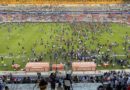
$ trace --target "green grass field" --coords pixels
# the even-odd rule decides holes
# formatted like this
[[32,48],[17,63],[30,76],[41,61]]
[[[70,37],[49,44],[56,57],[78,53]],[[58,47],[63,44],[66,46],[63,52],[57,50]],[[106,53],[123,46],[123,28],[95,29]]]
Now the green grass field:
[[[126,25],[119,24],[115,24],[113,23],[108,26],[104,26],[99,24],[91,25],[87,23],[79,23],[75,24],[65,23],[20,23],[22,24],[14,23],[8,23],[4,24],[0,24],[0,56],[2,56],[0,64],[0,70],[13,70],[11,66],[14,59],[14,63],[20,64],[23,69],[28,61],[33,59],[35,58],[39,58],[39,56],[42,56],[42,61],[48,61],[52,63],[53,63],[57,62],[54,59],[54,53],[57,52],[58,54],[58,59],[57,57],[58,62],[66,63],[64,62],[70,61],[70,57],[67,53],[73,50],[75,51],[83,49],[88,51],[88,52],[96,51],[97,47],[98,42],[99,43],[103,46],[100,49],[100,53],[106,53],[108,49],[108,45],[115,42],[118,43],[118,46],[112,47],[111,51],[109,51],[110,56],[114,53],[115,53],[119,55],[123,55],[130,54],[127,52],[129,45],[130,47],[130,27]],[[124,46],[121,44],[125,42],[126,39],[127,44],[126,43],[126,48],[124,51]],[[122,59],[126,59],[130,60],[128,58],[120,56],[116,58]],[[121,68],[121,67],[117,65],[113,68]],[[109,66],[109,67],[105,69],[111,69],[114,67]],[[71,44],[69,46],[69,47],[65,44],[67,43]],[[71,60],[76,61],[77,58],[74,58]],[[102,67],[98,67],[98,69],[103,69]],[[98,59],[97,62],[98,64]]]

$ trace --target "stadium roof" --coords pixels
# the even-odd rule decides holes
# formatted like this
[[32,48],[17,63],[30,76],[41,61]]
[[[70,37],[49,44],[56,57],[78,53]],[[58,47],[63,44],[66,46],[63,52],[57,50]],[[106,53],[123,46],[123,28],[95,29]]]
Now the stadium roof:
[[128,1],[130,0],[0,0],[0,4],[120,4]]

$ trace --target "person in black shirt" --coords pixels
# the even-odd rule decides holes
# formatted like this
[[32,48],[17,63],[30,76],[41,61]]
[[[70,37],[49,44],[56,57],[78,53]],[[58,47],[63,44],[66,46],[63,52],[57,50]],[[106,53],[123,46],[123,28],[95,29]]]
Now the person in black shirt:
[[9,90],[9,87],[7,86],[5,86],[5,90]]
[[68,73],[66,76],[66,77],[63,82],[64,88],[64,90],[70,90],[71,86],[72,86],[72,82],[70,77]]
[[39,84],[40,90],[46,90],[47,84],[47,82],[43,79],[41,79]]
[[113,90],[110,86],[110,84],[108,84],[106,88],[106,90]]
[[54,73],[51,73],[50,78],[49,76],[49,80],[51,85],[51,90],[55,90],[56,82],[56,77]]

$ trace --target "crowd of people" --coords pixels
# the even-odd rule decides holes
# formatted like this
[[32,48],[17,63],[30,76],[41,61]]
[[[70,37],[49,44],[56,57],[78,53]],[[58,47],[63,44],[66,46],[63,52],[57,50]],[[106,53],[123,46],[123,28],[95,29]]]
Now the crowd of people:
[[[123,59],[118,60],[117,58],[113,59],[114,56],[111,57],[109,53],[106,52],[112,51],[112,53],[110,54],[116,55],[116,53],[111,49],[122,46],[128,59],[128,52],[127,54],[128,47],[130,47],[127,40],[129,40],[128,32],[127,31],[123,39],[122,45],[121,45],[117,42],[119,41],[111,42],[107,39],[107,43],[103,44],[97,41],[99,40],[97,36],[101,35],[104,31],[112,35],[113,33],[111,29],[111,26],[106,22],[114,22],[127,23],[128,18],[129,14],[117,14],[113,13],[114,12],[119,12],[118,8],[125,7],[125,6],[120,5],[102,6],[98,5],[94,6],[89,6],[89,5],[85,7],[83,6],[80,7],[83,9],[82,12],[80,10],[75,12],[75,11],[73,6],[70,6],[73,8],[66,7],[65,11],[62,5],[59,11],[59,7],[53,8],[55,6],[37,6],[35,7],[31,6],[27,6],[27,8],[22,6],[19,6],[19,8],[12,6],[12,8],[16,8],[16,10],[9,10],[10,12],[6,10],[1,10],[0,15],[0,22],[19,22],[19,27],[25,27],[24,24],[20,24],[20,22],[70,22],[71,30],[68,26],[68,28],[63,28],[62,32],[60,32],[56,30],[52,30],[50,31],[54,33],[49,36],[51,41],[52,38],[57,38],[51,44],[53,46],[48,46],[49,42],[44,43],[44,40],[41,36],[39,42],[35,41],[33,47],[31,47],[32,54],[37,57],[36,60],[33,60],[29,58],[28,61],[36,61],[40,61],[49,54],[49,58],[50,60],[59,58],[60,57],[64,60],[66,60],[70,58],[72,60],[76,59],[77,60],[82,60],[87,61],[92,60],[97,63],[99,62],[102,63],[108,63],[112,64],[115,59],[116,65],[117,64],[122,66],[126,66],[129,62],[126,60],[121,60]],[[42,55],[43,53],[42,51],[40,56],[37,55],[35,49],[38,45],[36,44],[40,43],[40,45],[43,45],[45,49],[47,48],[51,49],[45,53],[47,54]],[[93,44],[94,44],[98,47],[96,49],[90,50],[89,51],[88,47]],[[48,33],[43,29],[45,28],[40,28],[40,31],[44,33],[44,34]],[[65,40],[67,35],[68,35],[71,34],[70,40]],[[85,22],[89,22],[86,24],[79,24],[76,22],[80,22],[80,21]],[[90,41],[90,43],[86,49],[85,45],[87,41]],[[104,52],[100,49],[104,49],[105,47],[108,51]],[[94,56],[97,55],[101,55],[101,59]],[[34,10],[39,7],[41,11],[37,10],[38,11]],[[54,36],[54,34],[58,34],[63,36]],[[56,51],[52,50],[55,48],[60,48]],[[105,11],[103,13],[99,11],[99,14],[97,10]],[[64,43],[64,45],[58,44],[58,45],[56,44],[60,42],[60,43]],[[22,50],[26,50],[24,46],[22,46]],[[22,7],[25,8],[23,12],[21,9]],[[9,27],[8,32],[11,32],[11,29]],[[19,47],[21,47],[21,43],[18,43]],[[12,61],[12,65],[15,63],[13,59]],[[3,63],[3,58],[1,58],[1,62]],[[107,13],[110,10],[112,13]],[[125,10],[120,11],[125,13]],[[59,25],[56,26],[60,28],[58,29],[61,29]],[[7,46],[8,51],[9,50],[9,46]],[[100,59],[99,61],[98,62],[95,60]],[[74,50],[76,46],[77,50]],[[89,12],[89,11],[94,11],[90,13]],[[52,8],[56,10],[51,10]],[[60,10],[63,10],[62,13]],[[69,32],[72,30],[72,33]],[[3,6],[1,7],[5,7],[7,6]],[[73,11],[70,11],[68,10],[72,10]],[[60,38],[62,39],[58,39],[58,38]],[[102,60],[104,61],[100,61],[100,60]],[[77,7],[78,8],[81,6]],[[88,7],[93,7],[91,8]],[[84,28],[81,27],[86,27]],[[86,29],[84,30],[81,29]],[[65,46],[66,48],[63,47]]]
[[[89,7],[91,6],[85,7],[77,7],[78,8],[70,7],[65,7],[67,8],[59,7],[61,8],[55,7],[50,7],[46,6],[42,7],[35,7],[31,6],[26,8],[26,7],[21,6],[21,7],[17,8],[15,7],[16,10],[14,10],[14,7],[10,8],[8,8],[11,12],[1,10],[4,8],[0,8],[1,12],[0,13],[0,21],[1,23],[6,22],[68,22],[69,20],[70,27],[63,26],[59,25],[57,25],[58,29],[63,29],[59,31],[52,29],[49,38],[50,41],[54,38],[56,39],[53,42],[44,42],[44,38],[40,37],[39,38],[41,39],[33,43],[32,47],[30,47],[32,56],[37,57],[36,59],[28,59],[28,62],[34,62],[41,61],[46,58],[47,54],[48,55],[50,60],[55,60],[59,58],[60,58],[65,61],[69,60],[70,61],[69,65],[73,60],[86,61],[93,61],[97,63],[99,66],[99,64],[108,63],[114,66],[115,62],[118,65],[122,66],[126,66],[129,64],[128,57],[129,59],[128,52],[126,51],[130,50],[129,39],[129,34],[127,31],[122,40],[124,42],[120,43],[120,45],[118,41],[112,42],[108,40],[107,40],[105,44],[99,42],[99,38],[97,36],[103,35],[101,34],[105,32],[109,34],[109,35],[113,35],[110,24],[106,23],[109,22],[127,22],[127,20],[129,20],[130,15],[128,14],[124,14],[124,16],[121,14],[97,14],[98,9],[99,10],[107,12],[111,7],[107,7],[103,9],[101,6],[97,6],[92,8]],[[57,74],[56,73],[52,73],[49,77],[44,77],[39,74],[38,73],[38,77],[15,77],[11,74],[8,76],[5,75],[0,78],[0,90],[4,88],[6,89],[4,90],[9,90],[8,83],[12,84],[15,83],[17,84],[22,83],[22,84],[29,83],[35,83],[41,90],[45,90],[46,89],[48,84],[50,84],[51,89],[54,90],[57,88],[57,90],[70,90],[72,87],[73,89],[72,84],[75,83],[101,83],[103,84],[96,89],[101,90],[130,90],[130,74],[123,71],[121,72],[110,71],[112,72],[107,72],[102,75],[96,76],[98,75],[91,75],[93,76],[88,75],[72,76],[69,74],[66,75],[66,77],[62,76],[57,76]],[[123,47],[123,52],[125,52],[126,59],[120,59],[116,58],[116,54],[113,49],[118,48],[119,47]],[[35,51],[35,47],[39,46],[42,45],[45,49],[49,48],[49,50],[43,54],[42,51],[39,56]],[[18,23],[18,26],[23,28],[24,27],[31,27],[32,23],[30,26],[23,25],[25,24]],[[41,31],[45,36],[47,32],[44,28],[44,27],[37,31]],[[25,47],[21,45],[19,41],[18,46],[26,53]],[[94,45],[93,44],[97,47],[92,50],[91,48],[90,50],[90,45]],[[4,64],[4,57],[1,57],[1,63]],[[115,9],[122,8],[122,6],[115,6],[114,10]],[[81,10],[80,8],[82,8],[82,11],[83,12],[72,12],[77,10]],[[88,22],[90,23],[76,23],[80,21]],[[89,13],[86,11],[94,11],[93,13],[87,14],[85,13]],[[86,41],[89,41],[89,44],[86,48]],[[12,65],[14,65],[16,61],[12,60]],[[11,28],[9,28],[7,32],[11,32]],[[10,48],[8,45],[7,47],[8,51]],[[104,53],[102,49],[106,49]],[[69,38],[65,38],[66,36],[71,37]],[[25,38],[23,38],[22,41],[23,43]],[[56,86],[56,83],[58,83],[58,86]],[[46,12],[41,12],[41,11],[45,11]],[[99,23],[94,23],[94,22],[98,22]],[[40,12],[36,12],[36,10],[38,11]],[[60,36],[56,35],[59,34]],[[113,56],[110,55],[113,54]],[[100,55],[100,57],[97,56]],[[63,10],[62,12],[60,11]]]
[[75,19],[78,23],[79,21],[88,22],[112,22],[127,23],[128,21],[129,14],[128,14],[124,12],[123,11],[123,16],[122,14],[118,14],[118,12],[114,12],[114,14],[112,10],[109,14],[108,11],[102,12],[102,11],[100,12],[94,11],[91,12],[87,11],[82,12],[78,11],[80,12],[69,11],[71,12],[67,11],[61,11],[63,12],[58,11],[54,11],[54,12],[51,11],[47,12],[49,11],[41,12],[42,11],[34,12],[12,12],[14,11],[10,12],[2,12],[4,11],[0,12],[0,21],[1,23],[6,22],[73,22]]
[[17,77],[10,74],[9,76],[3,75],[5,76],[1,76],[0,81],[0,88],[1,88],[0,90],[2,90],[2,88],[8,88],[4,90],[10,90],[8,86],[9,82],[11,84],[15,83],[16,84],[30,84],[35,83],[35,86],[33,87],[39,87],[40,89],[41,90],[47,90],[48,84],[51,89],[51,90],[55,90],[57,87],[57,90],[72,90],[74,82],[75,83],[101,83],[101,85],[96,89],[99,90],[130,90],[130,73],[123,71],[117,71],[119,72],[113,71],[109,71],[111,72],[106,72],[102,74],[96,75],[80,75],[76,76],[78,75],[73,76],[70,74],[65,75],[67,76],[58,76],[58,74],[56,73],[51,73],[50,76],[45,76],[45,77],[39,74],[37,75],[39,76],[31,77],[21,77],[21,80],[20,77]]
[[120,11],[123,7],[123,10],[127,10],[129,9],[129,5],[127,4],[106,4],[108,5],[104,4],[106,5],[100,4],[102,5],[98,4],[96,4],[92,5],[94,4],[80,5],[82,4],[78,5],[59,5],[61,4],[57,5],[30,5],[32,4],[28,5],[30,4],[26,5],[27,4],[19,5],[21,4],[15,5],[7,5],[3,4],[5,5],[0,5],[0,11],[106,11],[113,10]]
[[[126,14],[126,13],[129,8],[129,7],[126,3],[126,5],[121,4],[117,5],[100,5],[96,4],[98,5],[83,5],[75,6],[71,5],[67,6],[63,5],[4,5],[0,5],[0,22],[65,22],[69,21],[72,22],[73,20],[73,18],[75,18],[79,21],[83,21],[88,22],[92,21],[92,17],[95,21],[101,21],[118,22],[122,22],[124,19],[126,23],[127,21],[126,17],[130,15]],[[123,14],[120,13],[116,14],[114,13],[116,12],[123,12]],[[112,16],[113,19],[109,18]],[[109,12],[111,13],[108,13]]]
[[[86,5],[72,6],[74,5],[67,6],[61,5],[57,6],[45,5],[11,5],[13,6],[9,5],[1,6],[0,4],[0,20],[1,24],[3,22],[69,22],[67,21],[71,22],[75,19],[74,18],[78,21],[90,22],[92,21],[99,22],[97,21],[104,22],[102,21],[107,22],[127,22],[128,18],[127,17],[129,16],[128,12],[129,6],[127,5],[120,4],[118,5]],[[111,13],[108,13],[109,12]],[[120,13],[121,12],[123,13]]]
[[[112,29],[112,24],[108,23],[82,23],[72,22],[74,23],[64,24],[58,24],[56,23],[51,25],[57,26],[55,27],[58,29],[54,29],[51,27],[48,32],[48,30],[44,30],[44,27],[39,25],[38,30],[36,30],[44,35],[45,35],[49,33],[48,38],[47,36],[48,40],[47,42],[43,37],[43,36],[40,37],[32,42],[29,43],[33,44],[28,48],[31,50],[27,51],[26,47],[25,49],[26,46],[23,46],[22,43],[25,43],[26,40],[27,39],[22,37],[22,42],[18,42],[17,46],[22,49],[20,55],[25,55],[25,57],[28,53],[26,52],[30,52],[30,57],[29,57],[25,60],[26,59],[22,59],[23,61],[23,63],[30,62],[36,62],[44,60],[49,60],[55,62],[55,60],[61,59],[62,60],[57,62],[60,63],[62,63],[67,65],[66,62],[69,61],[77,60],[82,61],[91,61],[96,62],[97,65],[101,65],[105,63],[107,63],[114,66],[114,63],[123,67],[129,65],[129,53],[128,51],[130,50],[129,39],[129,34],[130,33],[126,32],[123,34],[122,34],[121,38],[119,37],[122,42],[116,41],[113,42],[109,39],[111,38],[106,39],[105,43],[102,43],[100,37],[102,34],[106,33],[110,36],[114,36],[112,35],[115,34]],[[34,27],[33,26],[38,24],[34,23],[26,24],[22,23],[17,23],[15,27],[14,26],[15,30],[19,29],[20,32],[24,31],[20,28]],[[13,32],[12,31],[12,29],[8,27],[12,27],[13,23],[12,25],[11,23],[6,27],[9,33]],[[44,50],[39,52],[36,52],[36,48],[41,46],[44,47]],[[5,46],[5,50],[10,51],[11,46]],[[120,54],[120,53],[124,55],[123,58],[118,58],[118,54]],[[1,57],[1,64],[4,64],[4,57]],[[11,56],[15,55],[15,53],[11,52],[8,54]],[[12,65],[16,64],[15,60],[12,60]],[[116,49],[121,47],[122,48],[121,51],[119,51]],[[7,24],[3,24],[4,25],[0,27],[2,28]]]

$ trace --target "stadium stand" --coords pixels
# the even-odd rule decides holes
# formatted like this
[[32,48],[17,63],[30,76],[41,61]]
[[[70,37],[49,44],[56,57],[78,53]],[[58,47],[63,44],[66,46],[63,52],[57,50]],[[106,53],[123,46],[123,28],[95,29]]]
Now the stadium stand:
[[[99,22],[97,21],[104,22],[115,22],[124,23],[128,23],[128,20],[129,12],[126,10],[130,7],[126,5],[122,5],[118,4],[120,5],[90,5],[82,6],[84,5],[76,6],[44,6],[31,6],[25,5],[17,6],[13,5],[9,6],[0,6],[0,20],[1,24],[3,22],[73,22],[74,20],[78,22],[80,21],[89,22]],[[121,18],[116,18],[119,17]],[[111,17],[112,16],[114,17]]]
[[[108,71],[110,72],[105,72],[101,74],[101,73],[96,75],[96,74],[89,75],[89,74],[72,75],[72,76],[69,74],[66,75],[70,78],[72,78],[67,80],[71,80],[72,84],[72,86],[69,86],[75,90],[79,90],[79,87],[82,90],[99,90],[101,89],[97,89],[102,86],[104,89],[102,90],[130,90],[126,88],[128,88],[130,83],[129,76],[129,72],[121,71]],[[49,88],[46,90],[50,90],[52,82],[54,82],[53,85],[55,85],[55,88],[59,88],[58,83],[61,83],[61,87],[63,88],[65,84],[66,77],[63,75],[62,77],[61,75],[57,73],[55,77],[55,73],[50,73],[52,74],[48,77],[49,76],[41,76],[40,79],[38,79],[38,76],[37,75],[31,76],[15,76],[11,74],[7,75],[5,75],[1,76],[0,81],[0,85],[4,87],[7,86],[12,90],[40,90],[38,89],[40,82],[39,84],[39,80],[41,80],[43,80],[48,83],[47,87],[45,88]]]
[[[77,51],[69,50],[71,44],[72,46],[71,40],[65,41],[65,39],[57,36],[59,38],[56,41],[60,38],[59,42],[63,41],[66,46],[68,50],[67,54],[64,49],[63,53],[58,52],[62,56],[67,56],[70,58],[70,62],[69,62],[64,65],[64,63],[57,64],[57,60],[55,64],[49,65],[53,62],[46,63],[42,63],[37,60],[38,59],[32,59],[34,60],[29,59],[24,72],[24,68],[23,70],[24,74],[18,73],[18,75],[14,75],[11,73],[1,75],[0,82],[0,90],[4,89],[8,90],[8,87],[11,90],[43,90],[47,88],[47,90],[48,90],[56,88],[61,88],[58,90],[63,90],[63,88],[70,88],[64,90],[70,90],[71,87],[74,90],[126,90],[130,90],[130,74],[129,72],[121,71],[115,72],[117,71],[102,72],[98,72],[98,74],[94,74],[97,73],[96,68],[99,64],[95,61],[96,56],[91,56],[89,51],[83,47],[81,49],[77,44],[78,49]],[[116,23],[123,24],[121,25],[126,24],[130,25],[130,14],[129,10],[130,6],[127,4],[114,4],[102,5],[98,4],[84,5],[34,5],[28,4],[24,5],[18,4],[20,5],[16,5],[10,4],[12,5],[2,4],[4,5],[0,5],[0,23],[4,24],[9,23],[17,23],[20,28],[21,23],[41,23],[41,22],[46,23],[64,23],[69,22],[70,26],[74,28],[73,32],[72,30],[72,35],[78,37],[78,39],[73,41],[80,43],[78,44],[82,44],[82,37],[79,36],[84,36],[85,40],[91,39],[90,43],[92,44],[95,42],[91,42],[97,39],[94,36],[103,34],[101,33],[98,34],[94,30],[93,26],[98,27],[98,26],[109,27],[107,23]],[[95,49],[96,54],[100,54],[100,55],[103,60],[98,62],[104,65],[102,65],[104,68],[110,65],[107,63],[110,63],[114,68],[114,64],[112,64],[112,59],[108,60],[109,56],[108,53],[100,52],[101,47],[108,47],[107,51],[109,52],[112,47],[115,47],[119,45],[116,41],[111,43],[110,44],[108,39],[105,44],[99,43],[96,44],[98,48]],[[84,31],[80,31],[80,27],[76,26],[75,23],[79,23],[80,21],[80,23],[85,22],[84,26],[88,26],[86,24],[87,22],[89,29],[90,27],[93,32],[92,32],[92,36],[88,35],[91,33],[89,30],[87,35],[84,35]],[[114,58],[116,63],[123,67],[124,67],[128,64],[126,60],[119,59]],[[122,40],[123,47],[124,47],[129,44],[124,41],[127,40],[129,33],[126,32]],[[20,65],[16,64],[12,60],[12,67],[15,70],[19,69]],[[65,68],[66,65],[66,68],[72,67],[72,71],[75,71],[68,74]],[[106,32],[110,34],[111,35],[113,34],[110,28],[106,28],[108,29],[103,32],[107,33]],[[63,28],[63,32],[62,30],[63,35],[68,35],[68,32],[65,32],[66,28]],[[72,58],[76,58],[78,62],[71,62]],[[7,66],[4,62],[4,60],[2,63],[2,56],[1,58],[1,62],[3,66]],[[56,57],[59,56],[52,52],[54,54],[54,58],[58,58]],[[27,27],[32,27],[33,25],[33,24],[29,25]],[[32,49],[33,54],[35,54],[35,50]],[[50,66],[52,70],[53,71],[49,72],[50,68]],[[93,72],[90,76],[89,71]],[[6,31],[10,32],[10,28]],[[54,45],[53,44],[52,48],[56,46]],[[50,39],[54,38],[50,36]],[[83,55],[84,53],[89,55]],[[42,73],[46,74],[47,75],[43,75]],[[74,39],[71,37],[72,41]],[[23,25],[22,29],[25,26]],[[81,61],[85,61],[86,62],[81,62]],[[51,73],[51,72],[55,72],[56,73]],[[78,73],[82,73],[83,74],[78,74]],[[127,48],[123,48],[124,50]],[[20,43],[17,44],[20,45]],[[21,48],[24,49],[24,47]],[[64,72],[64,74],[61,73]],[[42,37],[41,40],[42,42]],[[35,42],[34,45],[35,47]],[[124,55],[127,56],[129,55]],[[26,74],[31,74],[29,75]]]

